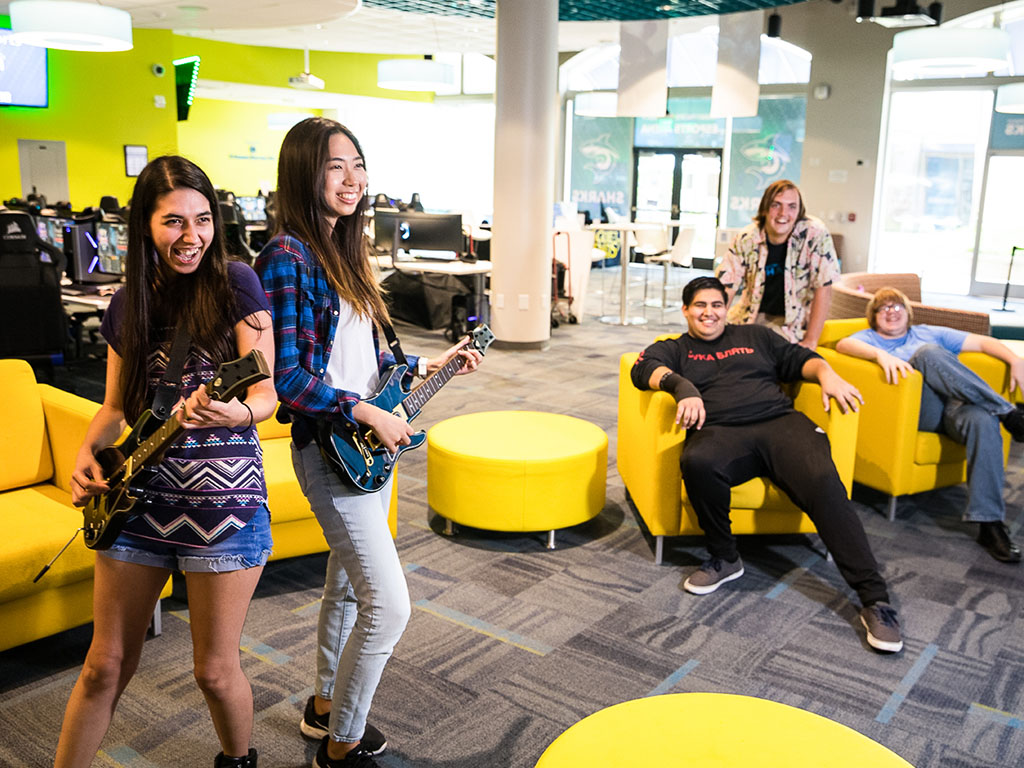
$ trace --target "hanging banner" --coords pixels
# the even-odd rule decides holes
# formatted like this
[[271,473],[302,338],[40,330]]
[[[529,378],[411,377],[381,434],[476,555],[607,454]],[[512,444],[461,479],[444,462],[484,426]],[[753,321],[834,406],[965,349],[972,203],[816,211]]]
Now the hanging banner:
[[617,115],[621,117],[661,117],[666,114],[667,78],[668,19],[620,22],[620,49]]
[[712,88],[711,117],[745,117],[757,114],[760,87],[758,79],[760,56],[760,36],[764,26],[764,11],[749,11],[719,16],[718,57],[715,78]]
[[593,221],[600,221],[605,208],[610,208],[619,215],[628,217],[631,193],[633,120],[628,118],[598,118],[573,115],[573,144],[571,162],[571,201],[576,203],[580,212],[587,212]]
[[729,182],[729,196],[725,226],[732,228],[747,226],[755,214],[764,190],[771,182],[784,178],[799,183],[805,127],[806,97],[760,98],[757,117],[734,119],[732,127]]

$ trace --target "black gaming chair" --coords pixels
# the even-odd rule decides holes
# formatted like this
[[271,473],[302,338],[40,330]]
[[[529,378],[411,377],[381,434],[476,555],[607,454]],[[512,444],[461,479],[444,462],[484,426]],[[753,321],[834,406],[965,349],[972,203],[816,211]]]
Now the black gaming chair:
[[252,265],[255,259],[255,255],[246,242],[245,220],[240,208],[237,203],[219,202],[225,237],[225,246],[230,258]]
[[3,211],[0,215],[0,357],[22,358],[41,366],[52,376],[53,362],[62,363],[68,337],[60,287],[64,256],[62,252],[39,237],[32,218],[25,212]]

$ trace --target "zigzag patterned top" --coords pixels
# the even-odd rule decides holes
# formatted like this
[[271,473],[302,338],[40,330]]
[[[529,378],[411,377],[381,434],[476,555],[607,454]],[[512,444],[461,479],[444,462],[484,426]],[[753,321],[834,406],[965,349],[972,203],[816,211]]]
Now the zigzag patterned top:
[[[148,489],[155,497],[147,502],[140,501],[134,509],[138,514],[125,525],[124,532],[140,537],[187,546],[205,547],[225,539],[246,525],[258,509],[266,504],[266,490],[259,439],[254,426],[238,435],[225,428],[189,430],[167,450]],[[229,271],[239,313],[234,323],[257,311],[270,309],[254,271],[244,264],[230,263]],[[196,348],[190,348],[183,368],[181,392],[186,397],[214,376],[217,366]],[[150,399],[168,364],[173,328],[159,330],[157,335],[162,338],[150,354],[148,364]],[[125,320],[124,290],[115,294],[100,331],[117,352],[117,331]]]

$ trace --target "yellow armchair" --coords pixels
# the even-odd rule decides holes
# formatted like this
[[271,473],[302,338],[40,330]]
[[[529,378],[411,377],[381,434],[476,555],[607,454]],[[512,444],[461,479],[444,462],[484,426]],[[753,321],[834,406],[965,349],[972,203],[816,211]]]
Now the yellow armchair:
[[[886,516],[893,521],[898,497],[958,484],[966,481],[966,448],[941,434],[917,431],[923,379],[916,371],[895,385],[887,383],[883,370],[874,362],[841,354],[832,349],[820,347],[817,351],[823,355],[837,373],[859,389],[865,401],[861,414],[854,469],[854,481],[890,495]],[[969,352],[958,356],[962,363],[980,376],[997,392],[1008,398],[1009,372],[1006,364],[983,353]],[[826,347],[834,347],[838,340],[868,327],[867,319],[826,320],[821,342]],[[1009,449],[1009,435],[1003,430],[1004,465]]]
[[[618,471],[641,517],[655,539],[655,563],[662,563],[664,537],[702,534],[682,481],[680,463],[685,432],[674,424],[676,405],[671,394],[657,391],[639,391],[631,382],[630,371],[638,354],[630,353],[621,356],[618,407],[617,462]],[[737,534],[816,533],[813,523],[778,487],[765,478],[757,478],[732,488],[731,511],[732,531]],[[802,381],[793,385],[794,405],[826,432],[830,440],[833,460],[848,494],[851,488],[858,426],[858,413],[842,414],[836,406],[826,413],[822,406],[820,386]]]

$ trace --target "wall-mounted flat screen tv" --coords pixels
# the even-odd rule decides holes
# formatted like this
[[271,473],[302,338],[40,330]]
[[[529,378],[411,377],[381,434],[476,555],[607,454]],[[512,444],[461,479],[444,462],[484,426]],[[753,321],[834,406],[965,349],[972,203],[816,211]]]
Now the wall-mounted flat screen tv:
[[47,48],[23,45],[11,40],[12,30],[0,28],[0,105],[39,107],[48,107]]

